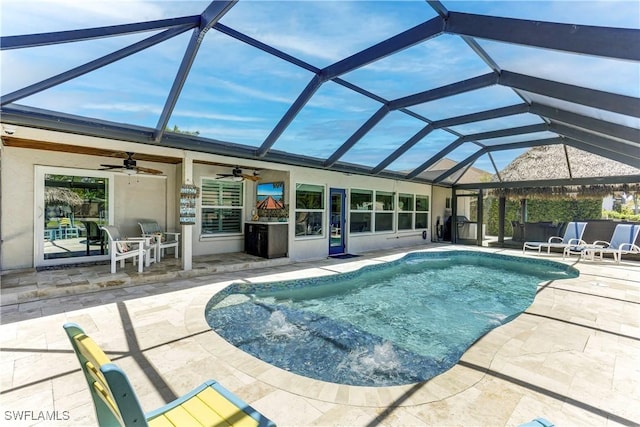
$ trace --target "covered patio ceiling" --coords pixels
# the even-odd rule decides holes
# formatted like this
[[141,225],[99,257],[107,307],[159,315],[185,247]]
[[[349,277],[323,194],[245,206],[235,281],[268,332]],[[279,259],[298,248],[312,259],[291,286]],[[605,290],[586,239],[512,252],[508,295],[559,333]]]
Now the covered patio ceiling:
[[[636,168],[632,175],[608,177],[607,182],[640,182],[640,3],[633,1],[442,2],[438,1],[244,1],[182,2],[133,0],[125,3],[41,1],[2,2],[2,48],[1,106],[2,122],[258,160],[449,186],[457,185],[468,170],[485,170],[499,181],[481,186],[513,185],[502,178],[499,172],[531,147],[564,145]],[[570,171],[556,183],[589,182],[590,176],[573,176]],[[548,185],[552,181],[538,180],[535,185]],[[444,171],[433,168],[447,163]]]

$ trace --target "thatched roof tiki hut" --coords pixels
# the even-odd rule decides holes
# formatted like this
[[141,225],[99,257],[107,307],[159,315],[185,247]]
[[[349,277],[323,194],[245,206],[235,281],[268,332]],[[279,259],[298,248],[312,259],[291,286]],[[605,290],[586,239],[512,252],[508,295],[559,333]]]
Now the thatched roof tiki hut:
[[71,190],[67,188],[53,187],[46,187],[45,192],[45,203],[50,206],[69,206],[73,207],[82,205],[84,202],[82,198],[78,194]]
[[[640,191],[640,181],[635,183],[626,182],[618,184],[612,183],[601,183],[600,177],[610,177],[619,176],[640,177],[640,169],[600,156],[568,146],[560,145],[548,145],[533,148],[516,158],[493,178],[492,182],[522,182],[521,186],[496,189],[492,193],[496,195],[519,199],[536,198],[565,198],[570,195],[601,198],[619,191],[632,192]],[[554,185],[536,186],[536,181],[563,180],[563,185]],[[590,184],[584,185],[581,178],[593,178]],[[526,185],[527,181],[531,182],[531,186]],[[572,181],[577,182],[573,186]]]
[[[492,177],[492,182],[496,184],[496,188],[491,191],[493,195],[504,199],[520,200],[519,222],[524,225],[528,221],[527,200],[572,200],[597,199],[601,202],[603,198],[618,193],[633,194],[640,191],[640,169],[614,160],[583,151],[567,145],[546,145],[532,148],[516,158],[501,171]],[[503,233],[505,213],[501,211],[502,223],[500,229]],[[614,182],[610,177],[620,177],[619,183]],[[505,203],[500,203],[500,209],[505,209]],[[499,241],[503,242],[503,235],[499,235]],[[545,220],[552,221],[556,218],[546,218]],[[599,220],[599,216],[588,219]]]

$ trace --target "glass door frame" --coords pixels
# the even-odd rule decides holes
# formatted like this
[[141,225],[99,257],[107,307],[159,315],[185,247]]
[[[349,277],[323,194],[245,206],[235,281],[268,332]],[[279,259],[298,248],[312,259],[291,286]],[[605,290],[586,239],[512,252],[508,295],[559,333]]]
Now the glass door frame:
[[96,261],[106,260],[110,259],[108,253],[104,255],[84,256],[65,258],[45,259],[44,255],[45,231],[45,224],[43,220],[45,213],[45,176],[49,174],[58,175],[69,175],[102,178],[108,179],[108,205],[107,212],[109,224],[113,224],[114,212],[114,203],[115,173],[97,170],[35,165],[34,178],[34,267],[51,266]]
[[[329,255],[336,255],[346,253],[346,214],[345,210],[346,206],[346,190],[339,188],[329,188],[329,210],[328,233]],[[336,214],[333,210],[333,196],[337,194],[340,198],[340,211],[339,216],[335,218]],[[334,219],[338,220],[337,227],[339,234],[340,240],[338,245],[332,245],[333,234],[334,236],[333,230],[335,223]]]

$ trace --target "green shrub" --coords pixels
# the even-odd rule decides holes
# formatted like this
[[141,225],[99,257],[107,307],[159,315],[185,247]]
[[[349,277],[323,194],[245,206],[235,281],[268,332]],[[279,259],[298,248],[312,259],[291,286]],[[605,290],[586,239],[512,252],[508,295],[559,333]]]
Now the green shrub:
[[640,214],[633,214],[630,210],[621,212],[607,210],[603,210],[602,213],[603,218],[614,219],[622,219],[630,221],[640,221]]
[[[603,216],[602,207],[602,200],[598,199],[578,199],[569,198],[560,200],[552,199],[533,199],[527,200],[527,214],[528,222],[550,221],[555,222],[567,222],[577,220],[599,219]],[[499,202],[497,198],[489,197],[485,199],[484,212],[488,235],[498,235],[498,210]],[[512,234],[512,228],[511,221],[520,221],[520,200],[506,200],[505,225],[505,235],[508,236]]]

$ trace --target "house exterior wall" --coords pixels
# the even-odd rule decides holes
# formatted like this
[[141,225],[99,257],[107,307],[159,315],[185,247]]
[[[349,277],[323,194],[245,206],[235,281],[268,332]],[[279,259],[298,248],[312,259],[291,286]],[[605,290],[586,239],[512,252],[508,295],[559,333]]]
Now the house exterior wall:
[[33,222],[34,202],[34,170],[26,165],[45,160],[44,153],[34,152],[29,154],[29,150],[13,149],[9,147],[3,147],[1,172],[2,202],[1,206],[2,248],[0,255],[2,259],[0,265],[3,269],[18,268],[27,268],[33,266],[34,250],[33,242],[34,236]]
[[138,222],[145,220],[157,221],[162,230],[175,229],[175,225],[168,227],[166,217],[169,211],[167,207],[169,198],[175,199],[175,193],[169,194],[167,190],[167,181],[166,177],[146,176],[142,175],[136,176],[129,176],[118,174],[114,176],[115,182],[114,206],[115,210],[115,216],[113,223],[118,226],[121,233],[126,236],[139,236],[141,232]]
[[[353,188],[428,195],[431,199],[431,186],[416,183],[402,182],[380,178],[373,178],[299,167],[268,164],[269,171],[260,172],[261,182],[272,182],[283,181],[285,186],[285,204],[290,206],[290,217],[288,223],[289,257],[295,261],[325,258],[328,254],[328,237],[325,233],[317,237],[296,237],[294,217],[296,192],[296,184],[310,184],[323,186],[325,190],[325,224],[328,224],[329,188],[341,188],[347,190],[347,231],[349,227],[348,216],[349,190]],[[387,232],[383,233],[367,233],[359,235],[347,235],[346,248],[349,252],[357,253],[377,248],[381,249],[429,242],[431,238],[431,227],[427,232],[427,238],[423,239],[421,230]],[[209,254],[239,252],[244,250],[244,234],[209,237],[201,236],[201,222],[198,216],[195,226],[190,226],[194,243],[193,252],[195,256]],[[198,186],[202,178],[215,178],[218,173],[229,173],[229,167],[194,164],[194,181]],[[247,180],[243,183],[245,187],[244,212],[244,221],[250,221],[256,198],[256,183]],[[225,161],[232,164],[239,159],[215,158],[215,161]],[[283,168],[283,170],[272,170],[276,167]]]
[[[328,192],[330,188],[341,188],[346,190],[347,194],[345,207],[347,215],[346,229],[349,230],[349,197],[351,189],[366,189],[399,193],[411,193],[427,195],[431,198],[431,189],[429,185],[356,175],[293,167],[291,170],[289,190],[289,200],[295,201],[295,184],[312,184],[325,186],[326,216],[328,216]],[[429,242],[432,228],[428,228],[426,239],[422,238],[422,230],[400,231],[377,233],[347,234],[346,251],[352,253],[357,253],[375,249],[380,249],[420,244]],[[326,257],[328,253],[328,241],[326,237],[295,237],[295,224],[289,220],[290,257],[296,260],[316,259]],[[430,209],[429,216],[433,215]],[[329,219],[325,216],[325,222]]]
[[[194,160],[192,183],[200,186],[202,177],[215,178],[221,173],[228,173],[237,164],[244,165],[246,173],[253,172],[250,168],[260,171],[262,182],[285,182],[285,202],[290,208],[288,247],[290,258],[294,260],[320,259],[328,256],[329,188],[340,188],[346,191],[346,230],[349,230],[349,194],[352,189],[358,189],[424,195],[429,196],[432,205],[429,210],[429,228],[424,239],[422,230],[395,231],[346,235],[346,252],[356,253],[370,250],[430,243],[435,217],[434,206],[444,206],[444,201],[435,199],[430,185],[349,174],[199,153],[189,152],[189,157]],[[0,190],[2,198],[0,228],[3,238],[0,255],[0,269],[4,270],[34,267],[36,261],[34,251],[34,213],[37,209],[35,198],[35,169],[37,165],[85,170],[99,170],[102,163],[117,164],[123,159],[117,158],[2,145]],[[139,165],[161,170],[163,177],[114,173],[114,214],[111,222],[119,227],[124,235],[139,235],[138,221],[145,219],[155,220],[166,230],[191,233],[194,256],[209,254],[239,252],[244,250],[244,235],[201,236],[201,222],[198,214],[196,225],[182,227],[178,221],[179,190],[182,183],[182,165],[139,161]],[[186,151],[37,129],[18,127],[16,137],[70,146],[100,148],[180,158],[185,158]],[[324,233],[319,236],[295,237],[295,204],[297,184],[310,184],[323,186],[325,190]],[[244,180],[244,221],[250,221],[256,201],[256,182]],[[394,224],[397,220],[397,209],[394,214]]]
[[[4,146],[3,150],[2,163],[2,231],[2,269],[9,269],[33,267],[35,263],[34,246],[35,239],[34,214],[44,213],[44,204],[35,200],[35,166],[46,166],[67,168],[71,171],[92,170],[100,169],[100,163],[117,163],[120,159],[84,155]],[[110,221],[119,227],[123,235],[136,236],[140,234],[138,223],[141,219],[151,219],[157,221],[163,227],[175,228],[176,208],[175,193],[167,191],[169,180],[172,186],[175,179],[175,165],[153,165],[157,168],[163,170],[165,176],[131,176],[115,173],[111,176],[115,183],[114,198],[114,216]]]
[[[196,224],[191,226],[186,226],[182,227],[185,232],[192,232],[193,250],[193,255],[198,256],[207,254],[211,254],[241,252],[244,246],[243,235],[238,234],[210,237],[202,236],[200,231],[202,224],[200,214],[196,214]],[[216,179],[218,174],[229,173],[231,168],[220,166],[214,166],[203,164],[194,164],[193,168],[194,184],[200,187],[202,178],[209,178]],[[245,182],[244,201],[244,218],[247,219],[247,207],[252,193],[248,190],[252,186]],[[201,198],[199,198],[197,209],[200,213],[201,205]]]

